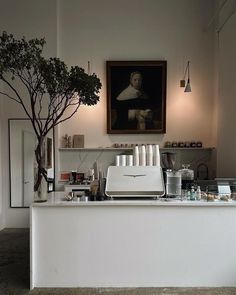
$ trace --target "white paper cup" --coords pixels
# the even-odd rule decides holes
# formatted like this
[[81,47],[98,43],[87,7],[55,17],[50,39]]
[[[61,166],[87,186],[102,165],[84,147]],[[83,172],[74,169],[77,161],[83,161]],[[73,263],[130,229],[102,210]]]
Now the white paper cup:
[[121,156],[120,155],[116,155],[115,160],[115,165],[117,166],[121,166]]
[[133,166],[133,155],[127,155],[127,166]]
[[126,155],[122,155],[120,156],[121,158],[121,166],[126,166]]

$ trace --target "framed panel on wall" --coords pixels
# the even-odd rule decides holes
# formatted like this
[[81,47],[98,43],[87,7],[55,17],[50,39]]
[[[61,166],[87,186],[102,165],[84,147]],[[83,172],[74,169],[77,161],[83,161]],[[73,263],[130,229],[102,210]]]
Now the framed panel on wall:
[[161,133],[166,133],[166,85],[167,61],[106,61],[107,81],[107,134],[138,134]]

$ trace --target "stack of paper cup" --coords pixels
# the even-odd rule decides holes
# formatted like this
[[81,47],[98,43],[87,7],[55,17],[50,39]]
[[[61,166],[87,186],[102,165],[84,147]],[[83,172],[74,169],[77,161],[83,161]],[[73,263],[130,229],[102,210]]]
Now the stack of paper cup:
[[156,166],[160,166],[160,157],[159,144],[158,146],[157,144],[153,146],[153,152],[154,160],[153,165]]
[[133,166],[134,164],[134,156],[132,155],[116,155],[115,158],[115,165],[118,166]]
[[145,145],[142,145],[140,151],[140,166],[146,166],[146,149]]
[[127,166],[133,166],[133,155],[127,155]]
[[139,158],[139,147],[137,144],[134,148],[133,154],[134,152],[133,160],[134,162],[134,166],[139,166],[140,163]]
[[153,166],[153,147],[150,143],[148,146],[147,144],[146,153],[146,157],[147,159],[146,158],[147,162],[147,166]]
[[126,166],[126,155],[120,155],[121,159],[121,166]]
[[120,155],[116,155],[115,160],[115,165],[117,166],[121,166],[121,156]]
[[[133,150],[133,164],[131,165],[138,166],[160,166],[160,156],[159,145],[157,144],[154,145],[150,144],[146,145],[142,144],[140,147],[140,145],[136,145]],[[132,159],[127,156],[126,165],[130,166],[131,160]]]

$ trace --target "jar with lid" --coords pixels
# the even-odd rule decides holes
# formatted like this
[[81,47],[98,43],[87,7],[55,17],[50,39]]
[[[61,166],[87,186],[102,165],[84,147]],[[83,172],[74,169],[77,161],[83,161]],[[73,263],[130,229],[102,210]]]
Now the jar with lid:
[[191,166],[188,164],[183,164],[182,166],[183,168],[178,171],[182,174],[181,175],[182,189],[187,189],[187,190],[191,189],[192,184],[193,186],[194,180],[194,170],[188,168]]

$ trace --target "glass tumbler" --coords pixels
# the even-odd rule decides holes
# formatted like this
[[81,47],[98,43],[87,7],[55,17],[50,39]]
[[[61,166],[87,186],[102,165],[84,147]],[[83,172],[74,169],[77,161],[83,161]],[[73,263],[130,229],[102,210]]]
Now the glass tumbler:
[[166,173],[166,196],[169,197],[177,197],[181,196],[181,173],[178,171],[171,170],[167,170]]

